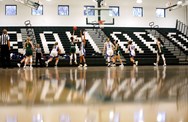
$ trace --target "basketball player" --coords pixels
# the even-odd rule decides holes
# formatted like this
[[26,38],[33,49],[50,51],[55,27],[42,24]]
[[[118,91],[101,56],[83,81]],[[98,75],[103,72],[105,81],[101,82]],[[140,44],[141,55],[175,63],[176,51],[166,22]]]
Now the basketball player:
[[26,50],[26,55],[25,53],[26,56],[25,63],[23,68],[26,68],[27,62],[30,62],[30,67],[32,70],[32,59],[33,51],[34,47],[30,38],[31,37],[27,37],[26,43],[25,43],[24,47]]
[[82,34],[82,30],[80,30],[81,41],[80,48],[80,63],[79,67],[82,67],[82,63],[84,63],[84,67],[87,67],[85,56],[86,51],[85,50],[86,41],[85,36],[85,31],[83,36]]
[[108,67],[112,66],[111,65],[111,62],[110,61],[114,62],[113,63],[112,67],[113,66],[115,66],[115,61],[113,57],[114,53],[113,48],[114,50],[114,45],[112,43],[109,38],[107,38],[105,44],[104,42],[103,53],[104,56],[105,52],[106,52],[107,59],[108,63]]
[[22,60],[18,63],[17,64],[17,65],[20,69],[22,63],[24,63],[26,58],[25,52],[26,53],[25,49],[23,49],[23,55],[22,53],[23,57]]
[[[17,64],[18,67],[20,68],[23,63],[25,62],[26,56],[26,51],[25,46],[23,46],[23,51],[20,53],[23,55],[22,60],[18,63]],[[24,45],[26,45],[25,44],[27,40],[26,38]],[[29,63],[28,61],[27,64]]]
[[61,51],[60,50],[58,46],[58,42],[55,42],[55,43],[52,49],[50,54],[50,58],[45,62],[46,66],[47,67],[48,67],[48,63],[52,61],[54,57],[56,59],[55,66],[56,68],[59,61],[58,53],[59,55]]
[[154,63],[155,66],[159,66],[158,65],[160,59],[160,55],[162,57],[163,61],[163,66],[166,66],[166,61],[164,55],[164,44],[160,38],[157,38],[156,47],[157,45],[157,58],[156,63]]
[[71,38],[70,37],[71,41],[70,54],[70,65],[72,65],[73,55],[74,57],[74,63],[77,64],[77,57],[76,53],[75,40],[74,36],[75,30],[73,30],[73,34]]
[[128,41],[128,48],[126,52],[130,51],[129,52],[130,60],[133,64],[133,66],[137,66],[138,65],[138,61],[135,61],[134,57],[136,56],[135,49],[135,47],[132,43],[132,41]]
[[119,66],[123,67],[124,66],[122,61],[120,57],[121,53],[120,48],[118,42],[118,40],[115,40],[114,43],[115,48],[114,53],[115,53],[114,57],[115,63],[117,59],[120,61],[121,65]]

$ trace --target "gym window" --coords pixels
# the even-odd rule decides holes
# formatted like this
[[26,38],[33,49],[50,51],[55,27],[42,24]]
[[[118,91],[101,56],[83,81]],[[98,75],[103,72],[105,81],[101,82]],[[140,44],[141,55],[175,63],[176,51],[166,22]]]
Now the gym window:
[[32,15],[43,15],[43,5],[41,5],[37,8],[39,9],[32,9]]
[[9,16],[13,16],[17,15],[17,6],[15,5],[5,5],[5,15]]
[[84,16],[95,16],[95,10],[93,10],[91,9],[96,7],[94,6],[84,6]]
[[109,6],[110,9],[113,9],[109,11],[109,16],[119,16],[119,6]]
[[69,15],[69,5],[58,5],[58,15],[67,16]]
[[143,7],[133,7],[133,16],[138,17],[143,17]]
[[166,12],[164,8],[156,8],[156,17],[165,18],[166,16]]

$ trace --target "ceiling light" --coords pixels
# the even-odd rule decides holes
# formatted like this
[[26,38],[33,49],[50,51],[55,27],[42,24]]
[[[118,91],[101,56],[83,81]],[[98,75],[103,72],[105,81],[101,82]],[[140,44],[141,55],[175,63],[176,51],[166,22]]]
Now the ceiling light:
[[178,0],[177,4],[179,5],[183,3],[181,0]]
[[136,2],[140,4],[140,3],[144,2],[141,0],[137,0]]

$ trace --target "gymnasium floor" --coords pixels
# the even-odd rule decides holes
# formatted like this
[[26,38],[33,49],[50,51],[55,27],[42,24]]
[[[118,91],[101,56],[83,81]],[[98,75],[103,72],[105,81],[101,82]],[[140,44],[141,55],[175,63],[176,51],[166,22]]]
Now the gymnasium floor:
[[[73,122],[188,122],[188,74],[188,66],[167,66],[165,67],[161,66],[157,67],[151,66],[139,66],[135,67],[131,66],[126,66],[124,67],[89,67],[85,68],[69,67],[61,67],[55,68],[51,67],[47,68],[35,68],[31,69],[27,68],[25,70],[21,68],[5,69],[0,69],[0,122],[7,122],[6,120],[17,119],[17,122],[31,122],[36,116],[46,122],[68,122],[69,118]],[[41,115],[42,118],[38,117]],[[16,121],[8,121],[12,122]]]

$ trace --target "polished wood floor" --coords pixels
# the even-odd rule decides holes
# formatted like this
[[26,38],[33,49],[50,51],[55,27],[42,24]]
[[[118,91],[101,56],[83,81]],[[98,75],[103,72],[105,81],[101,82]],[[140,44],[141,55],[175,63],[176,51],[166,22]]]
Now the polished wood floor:
[[188,122],[188,66],[167,66],[165,67],[161,66],[157,67],[149,66],[139,66],[135,67],[129,66],[123,67],[94,67],[80,68],[74,67],[42,68],[24,69],[20,68],[6,69],[0,69],[0,122],[43,122],[62,122]]

